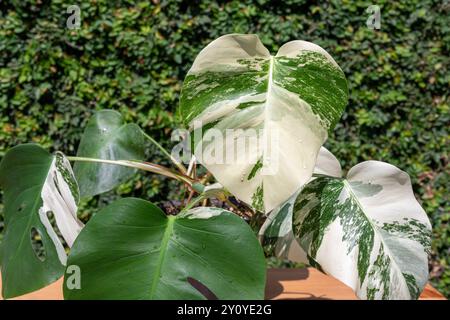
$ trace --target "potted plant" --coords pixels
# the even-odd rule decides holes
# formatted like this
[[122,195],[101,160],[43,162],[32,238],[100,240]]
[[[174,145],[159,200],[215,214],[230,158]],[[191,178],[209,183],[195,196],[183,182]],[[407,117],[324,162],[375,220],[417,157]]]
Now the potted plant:
[[[308,263],[348,285],[363,299],[416,299],[426,284],[431,228],[427,216],[414,197],[408,175],[392,165],[377,161],[368,161],[355,165],[344,177],[338,160],[322,146],[347,105],[348,89],[345,77],[338,65],[324,49],[307,41],[294,41],[284,44],[275,56],[271,55],[256,35],[231,34],[216,39],[199,53],[185,79],[180,100],[179,114],[186,128],[183,139],[170,154],[135,124],[125,122],[119,113],[111,110],[98,111],[88,122],[76,156],[67,156],[59,152],[52,154],[35,144],[20,145],[10,149],[0,163],[0,185],[4,192],[5,233],[0,252],[4,298],[10,298],[39,289],[64,275],[64,295],[66,299],[205,299],[208,292],[220,299],[263,299],[266,276],[265,253]],[[190,190],[188,199],[175,214],[167,214],[146,199],[124,198],[112,203],[95,214],[85,226],[77,217],[77,208],[80,198],[93,196],[110,190],[131,177],[137,170],[143,170],[175,179]],[[170,168],[143,161],[146,140],[156,144],[174,165]],[[223,200],[229,210],[211,205],[211,198]],[[258,226],[261,219],[265,221],[258,230],[259,240],[249,225]],[[201,164],[208,172],[197,176],[197,164]],[[41,247],[34,246],[32,239],[40,239]]]

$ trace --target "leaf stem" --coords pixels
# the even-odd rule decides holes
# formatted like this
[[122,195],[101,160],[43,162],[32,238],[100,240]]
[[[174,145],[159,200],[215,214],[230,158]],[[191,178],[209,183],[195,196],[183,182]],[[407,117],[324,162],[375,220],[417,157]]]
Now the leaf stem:
[[313,173],[312,176],[313,177],[318,177],[316,178],[323,177],[328,178],[339,179],[343,179],[338,177],[337,177],[324,174]]
[[163,147],[155,140],[150,136],[144,132],[143,131],[144,136],[158,148],[167,158],[171,160],[174,165],[179,169],[182,174],[186,175],[187,171],[183,164],[176,159]]
[[186,173],[187,175],[192,177],[193,176],[192,174],[194,169],[196,165],[196,157],[193,155],[191,158],[191,159],[188,166],[187,173]]
[[214,197],[221,199],[226,199],[228,195],[225,189],[221,186],[216,188],[206,190],[203,192],[186,204],[186,205],[180,212],[180,214],[184,212],[185,212],[193,207],[198,203],[206,199],[208,199]]
[[114,165],[119,165],[129,167],[146,171],[162,175],[168,177],[172,178],[185,183],[192,189],[192,184],[196,182],[195,180],[188,176],[182,173],[175,172],[170,169],[163,166],[147,162],[132,160],[113,160],[101,159],[82,157],[76,157],[70,156],[66,158],[71,161],[91,162],[98,163],[102,163]]
[[185,212],[192,208],[193,207],[198,203],[207,198],[208,198],[208,195],[202,194],[195,198],[184,207],[180,212],[180,214]]

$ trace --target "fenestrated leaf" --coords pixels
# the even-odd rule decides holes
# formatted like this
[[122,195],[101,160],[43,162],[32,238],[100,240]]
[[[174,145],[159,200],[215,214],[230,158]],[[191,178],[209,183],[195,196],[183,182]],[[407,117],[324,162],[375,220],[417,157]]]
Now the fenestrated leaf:
[[[319,149],[343,112],[348,96],[347,84],[344,74],[328,53],[317,45],[304,41],[292,41],[282,46],[275,57],[271,55],[256,35],[231,34],[218,38],[201,51],[197,57],[184,82],[180,103],[180,115],[193,133],[196,158],[217,178],[221,184],[240,199],[252,205],[255,209],[268,212],[288,198],[310,179]],[[202,128],[203,138],[196,141],[197,128]],[[239,147],[237,140],[245,141]]]
[[[274,209],[269,215],[260,230],[259,235],[263,245],[269,253],[283,259],[288,259],[292,261],[304,263],[313,263],[295,239],[292,229],[292,215],[295,201],[299,192],[299,190],[285,202]],[[321,147],[314,170],[314,174],[325,175],[337,177],[342,177],[342,172],[341,167],[339,162],[333,154],[324,147]]]
[[[76,214],[79,197],[78,187],[69,163],[61,153],[53,155],[37,145],[31,144],[25,144],[12,148],[5,156],[0,165],[0,185],[4,192],[4,206],[5,234],[2,244],[2,287],[4,297],[9,298],[27,293],[38,289],[58,279],[63,273],[67,257],[62,243],[48,218],[47,213],[52,211],[58,229],[70,247],[83,226],[77,218]],[[43,246],[42,257],[33,247],[31,235],[37,233]]]
[[70,275],[66,274],[64,293],[65,299],[204,299],[203,295],[189,283],[189,279],[193,279],[205,286],[219,299],[260,299],[264,298],[265,276],[265,259],[261,248],[251,229],[242,219],[224,209],[199,207],[178,216],[166,216],[159,208],[144,200],[128,198],[113,203],[94,216],[81,233],[70,252],[68,265],[78,265],[81,271],[81,290],[70,290],[67,284]]
[[376,161],[366,161],[352,168],[345,179],[326,177],[320,177],[307,184],[297,198],[294,205],[293,227],[295,236],[300,245],[326,273],[330,274],[354,289],[358,296],[365,299],[416,299],[425,286],[428,276],[427,254],[430,248],[431,226],[425,213],[414,197],[409,177],[406,173],[391,165]]
[[[85,157],[110,160],[143,160],[144,156],[145,138],[141,129],[135,124],[126,124],[120,113],[113,110],[103,110],[96,113],[88,123],[80,143],[77,154],[78,157]],[[112,189],[123,182],[135,173],[136,169],[128,168],[123,166],[99,163],[85,162],[76,162],[74,166],[74,172],[79,185],[82,197],[88,197],[108,191]]]

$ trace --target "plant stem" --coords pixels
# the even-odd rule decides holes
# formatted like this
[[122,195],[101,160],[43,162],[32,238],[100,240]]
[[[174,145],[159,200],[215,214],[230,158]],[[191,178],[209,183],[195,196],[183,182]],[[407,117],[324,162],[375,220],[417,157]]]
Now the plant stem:
[[144,136],[158,148],[169,160],[171,160],[174,165],[179,169],[182,174],[186,175],[187,170],[186,169],[183,164],[173,157],[172,156],[171,154],[155,140],[150,136],[144,132],[143,131]]
[[188,204],[191,200],[195,192],[196,191],[192,190],[189,192],[188,198],[186,202]]
[[158,174],[168,177],[172,178],[185,183],[191,188],[193,183],[195,183],[195,180],[188,176],[173,171],[163,166],[151,163],[133,160],[113,160],[101,159],[82,157],[67,157],[68,160],[73,161],[89,162],[110,164],[113,165],[119,165],[129,167],[146,171]]
[[212,176],[212,175],[209,171],[200,179],[200,183],[205,184],[209,181]]
[[323,177],[330,178],[339,179],[343,179],[338,177],[332,176],[331,176],[324,174],[319,174],[315,173],[311,176],[314,177],[318,177],[316,178]]
[[[204,200],[214,197],[222,199],[226,199],[227,195],[226,191],[222,188],[219,188],[215,189],[207,190],[203,192],[198,196],[192,200],[190,202],[188,199],[188,202],[184,208],[180,211],[180,213],[185,212],[193,207],[198,203]],[[193,196],[191,192],[190,197]]]
[[202,194],[195,198],[184,207],[180,212],[180,214],[181,214],[187,211],[206,198],[207,198],[207,195],[203,194]]
[[192,156],[188,166],[187,173],[186,173],[187,175],[192,177],[192,173],[195,167],[196,163],[196,157],[194,156]]

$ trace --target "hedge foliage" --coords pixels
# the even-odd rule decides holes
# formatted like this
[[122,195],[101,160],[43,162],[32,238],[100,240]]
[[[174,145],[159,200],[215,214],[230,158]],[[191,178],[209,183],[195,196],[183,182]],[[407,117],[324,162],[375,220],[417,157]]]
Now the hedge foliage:
[[[257,33],[272,52],[285,42],[296,39],[312,41],[329,51],[347,75],[350,87],[350,100],[346,112],[326,145],[339,158],[346,169],[361,161],[372,159],[387,161],[410,173],[416,195],[429,215],[434,229],[431,275],[433,284],[449,297],[450,290],[449,170],[448,166],[450,117],[448,99],[449,77],[449,5],[444,1],[376,1],[381,8],[381,30],[371,30],[366,26],[368,1],[307,1],[285,0],[281,2],[264,0],[208,1],[171,0],[167,1],[118,1],[106,0],[72,1],[81,7],[81,28],[70,31],[66,26],[68,1],[59,0],[14,0],[0,1],[0,157],[15,144],[33,141],[51,149],[74,154],[87,119],[96,109],[109,108],[118,110],[130,121],[137,122],[145,131],[170,148],[170,132],[179,126],[175,112],[183,79],[199,50],[212,40],[226,33]],[[101,205],[115,197],[132,194],[145,197],[157,202],[176,195],[172,184],[158,177],[146,175],[137,177],[114,192],[91,201]],[[155,149],[149,148],[149,159],[165,163]],[[94,209],[82,208],[84,218]]]

